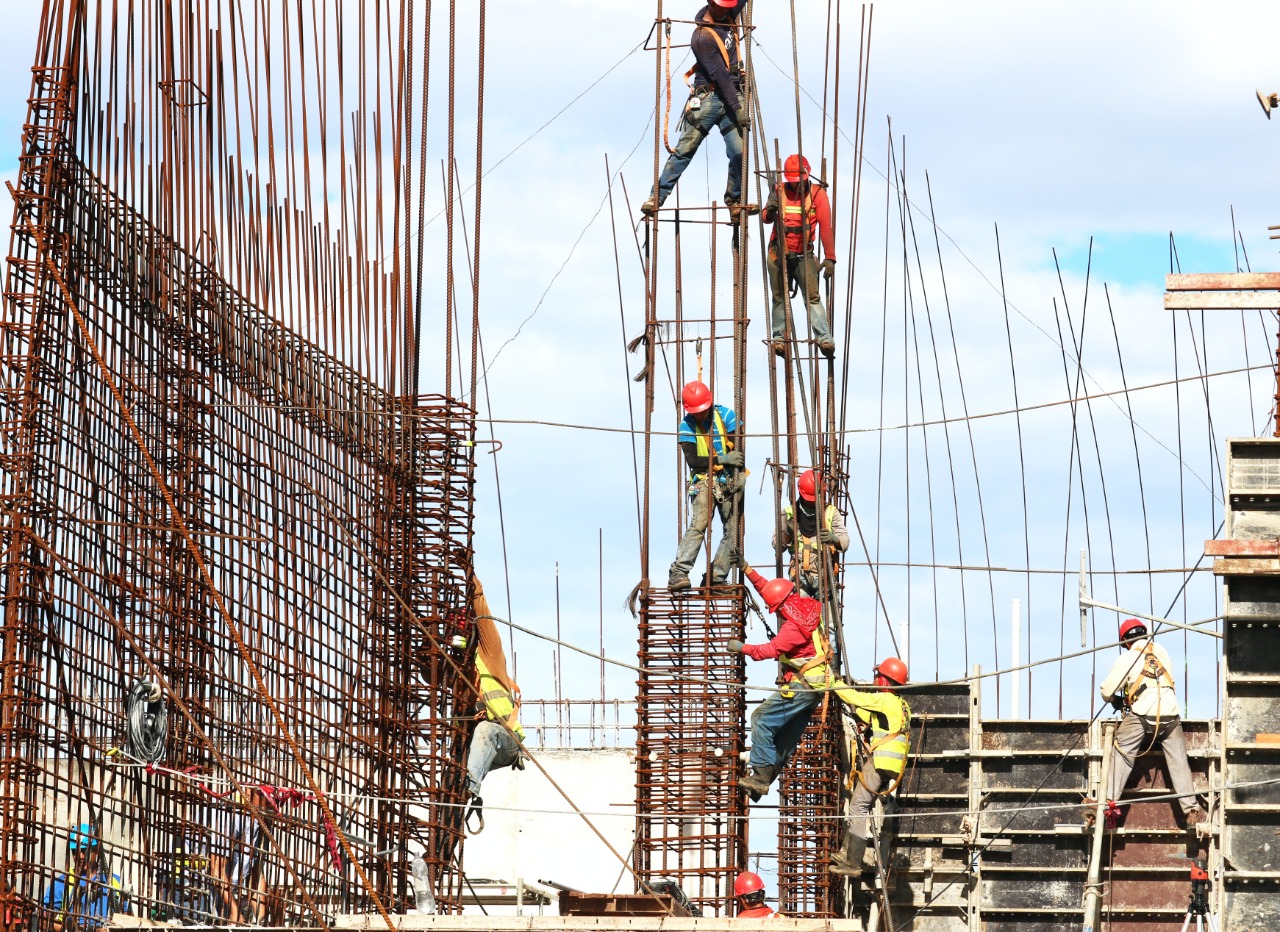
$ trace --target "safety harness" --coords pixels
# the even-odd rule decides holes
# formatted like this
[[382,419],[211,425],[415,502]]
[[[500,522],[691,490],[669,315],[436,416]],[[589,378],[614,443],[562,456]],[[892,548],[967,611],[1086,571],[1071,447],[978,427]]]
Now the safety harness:
[[[796,560],[792,570],[811,575],[819,571],[819,556],[823,547],[817,535],[819,527],[815,526],[815,536],[804,536],[797,528],[795,548]],[[832,530],[837,510],[834,505],[829,505],[824,509],[821,529]],[[794,519],[794,511],[788,504],[783,510],[788,523]],[[833,557],[838,551],[834,545],[825,545]],[[840,569],[838,561],[832,560],[833,572],[838,573]]]
[[[736,48],[741,48],[741,37],[739,27],[736,19],[729,23],[719,23],[706,17],[706,13],[694,29],[695,36],[698,31],[706,29],[710,32],[721,54],[727,69],[732,73],[733,69],[728,48],[716,26],[728,28],[733,36]],[[687,72],[684,77],[686,84],[692,87],[692,77],[697,73],[699,66],[696,62]]]
[[[901,704],[902,728],[890,732],[887,719],[882,713],[865,710],[865,720],[871,727],[872,739],[869,743],[862,741],[860,734],[855,733],[853,743],[863,749],[864,755],[870,755],[873,765],[879,770],[895,772],[895,777],[889,786],[878,791],[872,791],[866,786],[861,767],[858,763],[857,747],[851,747],[850,756],[854,763],[847,785],[851,790],[855,780],[862,784],[864,788],[878,796],[884,796],[893,793],[903,778],[910,745],[911,726],[911,710],[906,700],[899,696],[895,696]],[[853,713],[861,720],[860,710],[855,708]],[[888,766],[878,766],[882,759]]]
[[[813,245],[818,221],[811,182],[805,184],[805,193],[799,201],[788,196],[785,185],[781,186],[780,194],[781,200],[782,227],[785,236],[794,238],[800,248],[792,248],[790,239],[787,243],[787,251],[789,255],[797,255],[807,251]],[[776,242],[777,236],[777,227],[770,238]],[[808,242],[803,241],[806,228],[808,232]]]
[[[712,430],[704,432],[697,429],[697,422],[690,418],[690,423],[695,427],[696,443],[696,456],[709,460],[714,449],[717,453],[726,449],[728,433],[726,426],[717,408],[713,408]],[[691,481],[695,483],[704,480],[707,474],[703,472],[692,472]],[[719,450],[715,446],[712,431],[719,437]]]
[[811,634],[811,641],[815,652],[812,658],[797,659],[785,654],[779,655],[779,662],[795,672],[810,686],[828,686],[832,684],[833,677],[829,662],[831,655],[830,646],[821,619]]
[[1144,656],[1142,673],[1135,679],[1126,692],[1126,700],[1130,707],[1134,702],[1152,683],[1158,685],[1162,682],[1170,688],[1175,688],[1174,680],[1154,652],[1153,645],[1149,642],[1141,649]]

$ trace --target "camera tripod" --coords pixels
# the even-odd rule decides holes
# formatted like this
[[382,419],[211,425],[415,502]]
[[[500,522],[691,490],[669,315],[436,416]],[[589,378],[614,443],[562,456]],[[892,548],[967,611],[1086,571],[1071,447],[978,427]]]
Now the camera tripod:
[[1207,897],[1209,882],[1209,876],[1204,858],[1197,858],[1192,861],[1191,872],[1191,896],[1182,927],[1182,932],[1188,932],[1193,916],[1195,920],[1196,932],[1203,932],[1206,922],[1210,932],[1219,932],[1219,927],[1216,919],[1208,907]]

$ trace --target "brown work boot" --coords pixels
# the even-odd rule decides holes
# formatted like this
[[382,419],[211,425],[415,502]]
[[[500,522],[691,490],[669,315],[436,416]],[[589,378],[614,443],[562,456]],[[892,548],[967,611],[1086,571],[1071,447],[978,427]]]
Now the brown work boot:
[[824,356],[829,359],[833,358],[835,353],[836,348],[834,342],[829,339],[818,341],[817,346]]
[[1204,823],[1208,821],[1208,815],[1206,811],[1199,807],[1197,807],[1184,814],[1185,823],[1188,828],[1192,828],[1197,825]]
[[684,574],[678,574],[674,573],[669,576],[668,589],[673,592],[687,590],[692,587],[688,576]]
[[641,206],[640,211],[646,217],[651,217],[657,210],[660,205],[654,196],[650,196]]
[[787,345],[785,340],[776,338],[770,342],[770,347],[773,353],[780,358],[785,357]]

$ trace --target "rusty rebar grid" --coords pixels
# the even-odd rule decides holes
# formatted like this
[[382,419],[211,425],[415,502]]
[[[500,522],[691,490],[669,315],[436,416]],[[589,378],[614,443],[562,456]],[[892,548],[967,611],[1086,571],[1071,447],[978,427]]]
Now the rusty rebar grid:
[[779,913],[797,917],[839,917],[844,915],[843,882],[828,869],[831,858],[841,839],[839,749],[842,738],[839,699],[827,692],[811,719],[799,747],[780,777],[778,872]]
[[730,915],[734,876],[745,867],[747,851],[746,796],[736,782],[742,774],[745,726],[744,663],[741,655],[725,651],[726,641],[744,636],[745,589],[741,586],[724,586],[675,592],[651,588],[641,596],[639,665],[644,669],[638,682],[636,844],[634,863],[637,876],[644,883],[673,878],[705,915]]
[[[438,395],[400,400],[256,307],[216,271],[115,194],[69,147],[70,71],[36,68],[14,212],[14,229],[0,325],[0,495],[5,621],[0,700],[0,910],[5,927],[50,928],[56,911],[43,906],[46,890],[71,868],[68,841],[79,824],[91,825],[106,865],[131,889],[132,910],[157,919],[310,924],[339,911],[404,908],[408,855],[422,851],[440,907],[458,910],[465,718],[474,700],[444,634],[450,618],[469,606],[474,410]],[[162,683],[171,730],[157,765],[148,768],[110,752],[124,744],[124,697],[141,678]],[[244,877],[232,879],[235,832],[258,839],[240,849]],[[306,790],[311,777],[323,787],[333,824]],[[235,786],[267,788],[242,798]]]

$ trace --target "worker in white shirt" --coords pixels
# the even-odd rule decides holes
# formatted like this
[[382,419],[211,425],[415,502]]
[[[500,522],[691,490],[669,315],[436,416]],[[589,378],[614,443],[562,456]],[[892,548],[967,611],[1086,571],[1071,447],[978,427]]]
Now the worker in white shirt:
[[1116,732],[1107,803],[1111,808],[1124,790],[1137,757],[1159,744],[1162,749],[1173,786],[1188,827],[1205,821],[1207,817],[1195,794],[1180,717],[1169,655],[1165,648],[1149,638],[1145,621],[1129,617],[1120,624],[1119,635],[1124,652],[1117,660],[1101,685],[1102,696],[1125,713]]

